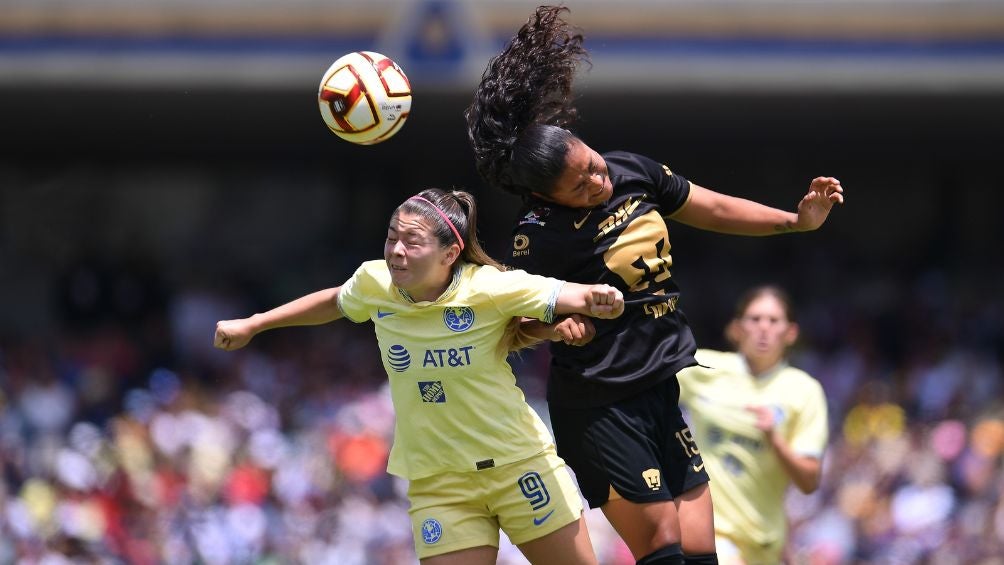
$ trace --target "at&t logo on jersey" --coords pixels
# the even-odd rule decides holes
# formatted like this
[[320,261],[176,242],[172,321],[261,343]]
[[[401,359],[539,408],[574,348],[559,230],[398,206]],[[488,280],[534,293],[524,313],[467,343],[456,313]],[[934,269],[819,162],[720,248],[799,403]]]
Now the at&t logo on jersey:
[[469,307],[464,306],[462,307],[449,307],[444,310],[443,319],[447,328],[454,332],[461,332],[467,330],[473,325],[475,317],[473,310]]
[[429,366],[442,368],[443,367],[463,367],[471,364],[471,357],[470,353],[474,346],[467,345],[458,348],[438,349],[427,349],[424,356],[422,364],[423,368]]
[[441,539],[443,532],[442,526],[436,519],[430,518],[425,520],[422,524],[421,530],[422,538],[425,544],[435,544]]
[[419,381],[418,384],[419,391],[423,402],[432,403],[445,403],[446,401],[445,390],[441,381]]
[[401,345],[395,344],[388,349],[387,358],[389,366],[396,372],[403,372],[410,366],[411,360],[411,356],[405,347]]

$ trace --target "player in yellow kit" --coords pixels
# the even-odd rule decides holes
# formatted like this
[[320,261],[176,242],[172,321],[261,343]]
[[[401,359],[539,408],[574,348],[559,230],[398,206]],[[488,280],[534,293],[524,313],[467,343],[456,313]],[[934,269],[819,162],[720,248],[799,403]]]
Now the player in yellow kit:
[[700,349],[695,356],[700,364],[680,372],[681,401],[689,411],[691,427],[710,476],[718,557],[722,565],[778,565],[787,539],[787,521],[784,510],[785,490],[792,483],[807,494],[819,487],[822,458],[828,437],[827,410],[823,389],[813,377],[787,364],[786,352],[799,335],[787,294],[775,286],[764,286],[748,291],[741,300],[725,334],[736,345],[736,353]]
[[[580,285],[518,271],[505,271],[482,250],[476,238],[476,205],[470,193],[431,189],[406,200],[392,213],[382,260],[364,262],[341,287],[318,291],[266,312],[242,319],[217,322],[215,346],[229,350],[243,347],[260,331],[287,326],[321,324],[344,317],[355,322],[373,321],[398,420],[387,470],[409,480],[410,511],[417,553],[424,565],[495,564],[501,528],[533,564],[596,563],[582,513],[580,498],[544,424],[526,401],[506,360],[507,353],[523,344],[518,322],[525,317],[551,324],[554,314],[575,313],[607,318],[619,317],[624,308],[622,292],[606,285]],[[557,333],[552,337],[575,339],[575,334]]]

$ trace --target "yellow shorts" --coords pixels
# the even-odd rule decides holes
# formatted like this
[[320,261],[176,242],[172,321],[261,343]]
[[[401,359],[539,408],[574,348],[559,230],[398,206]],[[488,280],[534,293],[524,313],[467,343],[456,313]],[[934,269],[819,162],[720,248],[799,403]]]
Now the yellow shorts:
[[410,514],[418,559],[480,546],[499,547],[499,530],[504,530],[512,543],[517,546],[549,534],[579,519],[583,508],[580,496],[562,459],[551,448],[525,460],[479,471],[447,472],[434,476],[411,481],[408,493],[411,504]]

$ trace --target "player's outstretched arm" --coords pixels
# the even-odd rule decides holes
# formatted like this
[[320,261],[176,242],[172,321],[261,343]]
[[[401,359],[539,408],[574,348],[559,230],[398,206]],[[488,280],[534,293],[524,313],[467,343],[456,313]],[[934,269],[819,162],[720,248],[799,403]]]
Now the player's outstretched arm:
[[624,312],[624,304],[623,295],[619,289],[606,284],[584,285],[576,283],[567,282],[561,287],[555,308],[555,314],[568,314],[577,313],[599,318],[609,319],[618,317]]
[[797,212],[788,212],[752,201],[719,193],[692,183],[690,199],[687,204],[670,217],[675,220],[700,229],[736,235],[761,236],[792,232],[815,230],[823,224],[834,204],[842,204],[844,200],[843,189],[838,179],[831,177],[817,177],[810,182],[809,189],[797,206]]
[[317,291],[265,312],[241,319],[217,321],[214,339],[214,347],[226,350],[234,350],[246,346],[255,335],[267,330],[281,327],[294,326],[320,325],[343,317],[336,303],[341,286]]

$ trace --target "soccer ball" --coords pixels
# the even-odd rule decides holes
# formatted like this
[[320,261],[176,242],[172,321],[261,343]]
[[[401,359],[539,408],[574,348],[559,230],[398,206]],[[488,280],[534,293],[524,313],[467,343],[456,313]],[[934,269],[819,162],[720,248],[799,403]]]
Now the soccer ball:
[[391,59],[379,53],[367,51],[359,51],[344,55],[335,61],[323,75],[319,85],[318,98],[320,112],[328,128],[340,137],[353,143],[365,145],[375,144],[387,139],[400,130],[409,115],[412,100],[410,83],[402,69]]

